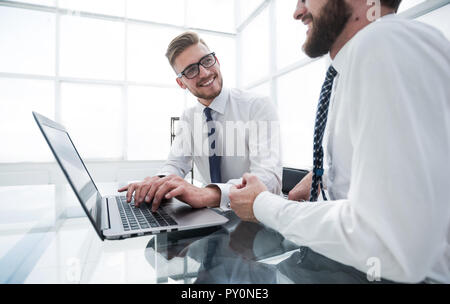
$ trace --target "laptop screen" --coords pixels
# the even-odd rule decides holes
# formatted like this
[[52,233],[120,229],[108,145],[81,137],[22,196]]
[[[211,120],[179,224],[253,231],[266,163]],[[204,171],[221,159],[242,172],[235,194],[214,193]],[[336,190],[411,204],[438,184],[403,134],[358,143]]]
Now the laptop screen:
[[66,131],[51,127],[45,124],[40,124],[45,135],[61,167],[72,186],[76,192],[80,201],[84,205],[86,213],[87,211],[94,222],[96,222],[97,228],[100,224],[100,218],[101,214],[97,213],[98,207],[97,208],[98,201],[101,197],[97,189],[83,163],[67,132]]

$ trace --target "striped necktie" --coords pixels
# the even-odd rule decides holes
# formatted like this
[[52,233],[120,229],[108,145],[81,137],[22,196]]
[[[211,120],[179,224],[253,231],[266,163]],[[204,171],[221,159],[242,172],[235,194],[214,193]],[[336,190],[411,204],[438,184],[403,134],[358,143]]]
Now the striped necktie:
[[327,72],[326,78],[321,91],[319,103],[316,117],[314,135],[314,144],[313,163],[314,165],[310,201],[314,202],[317,201],[319,194],[319,186],[322,191],[324,200],[327,200],[324,190],[323,183],[323,176],[324,172],[323,165],[324,150],[322,145],[327,121],[332,87],[335,78],[338,72],[331,65]]
[[217,155],[216,150],[215,152],[217,146],[216,141],[216,135],[215,137],[216,130],[214,126],[210,108],[205,108],[204,113],[206,117],[206,121],[211,129],[210,129],[208,133],[210,149],[210,154],[209,158],[210,170],[211,183],[222,183],[221,172],[221,157]]

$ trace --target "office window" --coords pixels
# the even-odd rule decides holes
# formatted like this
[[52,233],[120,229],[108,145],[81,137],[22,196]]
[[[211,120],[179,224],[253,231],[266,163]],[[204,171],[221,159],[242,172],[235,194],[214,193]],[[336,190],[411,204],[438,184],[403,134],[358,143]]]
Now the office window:
[[282,68],[307,57],[303,51],[302,46],[306,38],[307,27],[301,22],[297,20],[294,20],[293,16],[296,6],[296,1],[276,0],[277,40],[277,64],[278,68]]
[[127,17],[135,19],[146,20],[154,22],[164,23],[176,25],[184,25],[185,21],[185,0],[166,0],[162,1],[146,0],[127,0]]
[[238,0],[237,2],[238,8],[238,24],[242,23],[265,1],[263,0],[248,0],[242,1]]
[[277,101],[281,123],[281,133],[283,149],[283,165],[298,168],[307,168],[312,165],[314,124],[321,87],[325,78],[327,60],[323,58],[283,76],[278,79],[278,97]]
[[50,161],[53,159],[49,149],[44,140],[32,116],[32,110],[54,119],[54,83],[50,81],[11,79],[0,78],[0,140],[1,144],[0,155],[0,161],[6,163],[40,161]]
[[124,24],[119,22],[114,22],[67,15],[61,17],[60,47],[60,74],[64,76],[80,78],[90,78],[101,79],[122,80],[124,76]]
[[124,134],[124,120],[123,116],[124,110],[122,106],[122,91],[120,87],[103,85],[83,84],[63,83],[61,86],[61,110],[62,122],[69,131],[75,144],[83,158],[88,159],[121,159],[123,155],[122,151]]
[[206,28],[213,30],[227,32],[233,32],[235,27],[234,10],[234,1],[226,0],[187,0],[188,9],[187,12],[187,26],[194,28]]
[[243,30],[241,39],[242,47],[242,63],[241,67],[242,71],[242,77],[244,86],[246,86],[269,75],[270,59],[269,28],[269,11],[267,7]]
[[53,0],[22,0],[19,2],[25,3],[36,4],[38,5],[53,6],[55,5],[55,1]]
[[20,73],[29,74],[50,75],[54,74],[55,66],[55,18],[53,14],[36,11],[5,7],[0,7],[0,72]]
[[119,16],[124,16],[125,12],[125,0],[58,0],[58,7],[68,9],[75,11],[89,12],[108,15]]
[[[52,84],[46,95],[37,92],[50,103],[51,117],[66,125],[71,130],[85,159],[115,159],[138,159],[145,160],[166,158],[167,151],[152,153],[141,153],[139,149],[135,152],[124,144],[135,143],[134,132],[128,132],[128,127],[135,129],[133,124],[128,124],[128,113],[134,111],[133,104],[140,100],[134,92],[142,90],[152,99],[159,99],[163,96],[178,96],[179,104],[163,115],[156,104],[148,104],[153,113],[159,113],[155,119],[162,125],[173,116],[179,116],[184,108],[198,103],[194,96],[178,88],[175,82],[175,75],[164,54],[170,41],[188,27],[199,28],[200,35],[206,40],[211,49],[217,52],[226,87],[237,86],[236,76],[235,1],[221,0],[208,1],[202,0],[167,0],[163,1],[131,0],[24,0],[11,2],[13,7],[0,4],[0,79],[5,83],[21,76],[30,88],[33,82]],[[31,161],[52,160],[52,158],[30,157],[4,150],[0,162],[18,161],[27,159]],[[52,12],[42,12],[33,5],[57,6],[64,10]],[[124,16],[144,22],[129,21],[119,18]],[[80,16],[79,11],[93,14]],[[108,127],[107,121],[113,121],[112,127]],[[19,150],[21,146],[11,148]],[[39,112],[49,112],[45,109]],[[43,146],[46,153],[48,148]]]
[[175,79],[176,75],[165,56],[166,50],[171,40],[181,33],[181,30],[162,28],[164,27],[153,27],[131,24],[128,27],[128,42],[127,53],[128,81],[160,83],[176,85]]
[[185,96],[184,91],[180,88],[152,88],[146,87],[130,86],[128,89],[128,111],[127,120],[128,124],[127,145],[127,155],[129,160],[141,160],[156,159],[160,160],[167,159],[170,149],[170,117],[180,117],[185,106]]
[[[165,57],[165,50],[171,39],[188,28],[199,28],[199,33],[216,53],[221,65],[225,86],[249,89],[261,95],[272,96],[280,108],[280,120],[294,123],[287,133],[302,129],[302,123],[311,128],[311,123],[306,119],[299,119],[294,113],[313,119],[318,96],[324,75],[324,59],[310,64],[301,50],[305,38],[306,26],[291,18],[297,1],[273,0],[163,0],[24,0],[0,2],[0,75],[3,125],[2,136],[10,145],[0,153],[0,162],[53,160],[39,133],[32,144],[42,148],[41,152],[31,153],[24,148],[24,134],[17,135],[13,129],[3,129],[14,119],[19,125],[28,120],[32,109],[67,123],[75,132],[74,136],[86,137],[88,141],[79,143],[88,158],[148,160],[165,159],[168,150],[154,150],[154,146],[141,146],[139,131],[148,121],[130,119],[149,112],[159,114],[152,120],[168,131],[171,116],[179,116],[184,108],[198,103],[195,97],[177,87],[174,74]],[[449,5],[444,1],[409,0],[402,3],[400,12],[410,11],[415,15],[426,14],[417,19],[438,28],[450,38]],[[285,141],[284,151],[298,151],[301,145],[311,145],[312,131],[306,129],[297,142]],[[307,146],[308,155],[286,154],[286,161],[291,164],[301,166],[310,162],[312,152]],[[167,100],[174,100],[174,106],[166,112],[156,103],[147,103],[146,100]],[[36,9],[34,5],[57,6],[63,11],[47,12]],[[79,126],[84,119],[92,129],[97,129],[98,135]],[[161,134],[162,147],[168,148],[169,136]],[[88,105],[96,111],[95,117],[88,116],[86,109]],[[81,18],[75,11],[94,13]],[[140,114],[138,104],[148,108]],[[106,118],[113,121],[112,127],[107,127]],[[104,142],[94,145],[96,138],[101,138]],[[123,16],[143,22],[127,21]],[[36,127],[31,123],[27,132]],[[301,103],[289,103],[299,98]],[[304,89],[298,82],[307,84]],[[103,14],[105,18],[94,15]]]
[[237,83],[236,82],[236,43],[234,37],[229,37],[217,35],[212,34],[200,33],[200,37],[204,39],[211,51],[215,52],[220,64],[221,71],[223,75],[224,81],[224,85],[228,87],[235,87]]

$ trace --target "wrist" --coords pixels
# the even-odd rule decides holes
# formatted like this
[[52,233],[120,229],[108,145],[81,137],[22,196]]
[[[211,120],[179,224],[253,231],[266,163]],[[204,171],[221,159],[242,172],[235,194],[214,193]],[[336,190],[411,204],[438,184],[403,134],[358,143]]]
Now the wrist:
[[215,208],[220,206],[221,198],[221,191],[219,187],[214,185],[213,185],[203,188],[204,195],[202,200],[205,206],[211,208]]

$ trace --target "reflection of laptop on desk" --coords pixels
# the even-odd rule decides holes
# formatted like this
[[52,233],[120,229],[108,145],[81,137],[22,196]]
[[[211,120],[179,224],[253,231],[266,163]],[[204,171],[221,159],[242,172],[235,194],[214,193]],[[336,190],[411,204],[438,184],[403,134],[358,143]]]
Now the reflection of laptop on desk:
[[37,113],[32,113],[39,127],[63,172],[80,202],[82,207],[101,239],[120,239],[158,233],[193,229],[221,225],[229,220],[210,209],[193,209],[189,206],[177,200],[173,199],[159,208],[158,212],[152,213],[146,204],[141,204],[141,208],[135,208],[133,201],[128,205],[124,196],[114,196],[102,197],[74,145],[68,133],[63,126]]

